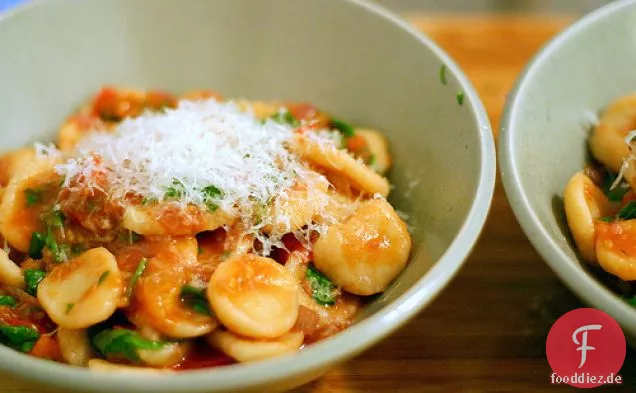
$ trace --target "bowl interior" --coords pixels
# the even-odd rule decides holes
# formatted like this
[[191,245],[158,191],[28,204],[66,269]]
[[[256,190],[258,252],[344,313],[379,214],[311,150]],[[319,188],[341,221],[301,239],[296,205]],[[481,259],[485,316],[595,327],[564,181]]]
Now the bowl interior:
[[605,310],[636,331],[636,311],[630,309],[607,290],[579,259],[565,220],[562,197],[566,183],[573,174],[583,169],[589,158],[587,143],[592,128],[603,108],[619,96],[636,91],[636,74],[632,71],[636,65],[636,1],[615,3],[596,12],[578,22],[549,44],[528,67],[510,98],[502,126],[500,145],[501,170],[506,191],[519,221],[535,246],[553,268],[585,301]]
[[[348,345],[318,344],[315,349],[333,361],[356,348],[361,349],[386,334],[433,297],[458,268],[482,226],[492,191],[494,163],[489,125],[476,95],[457,67],[427,41],[415,36],[412,30],[376,8],[358,1],[292,0],[258,1],[246,0],[51,0],[30,5],[4,18],[0,24],[0,87],[0,127],[3,137],[0,149],[10,149],[38,140],[52,140],[61,121],[104,83],[143,88],[159,88],[177,92],[208,87],[228,97],[308,101],[354,124],[376,128],[387,133],[395,165],[389,177],[394,187],[391,199],[397,208],[408,215],[414,244],[410,264],[390,289],[362,311],[358,325],[349,330]],[[378,318],[367,326],[369,336],[361,337],[353,333],[365,320]],[[447,64],[447,85],[441,83],[439,74],[441,65]],[[458,91],[466,95],[462,106],[456,98]],[[295,364],[305,365],[313,361],[306,356]],[[272,378],[266,366],[260,375]],[[445,254],[455,240],[453,255]],[[395,308],[410,299],[409,307]],[[9,356],[0,347],[0,357]]]

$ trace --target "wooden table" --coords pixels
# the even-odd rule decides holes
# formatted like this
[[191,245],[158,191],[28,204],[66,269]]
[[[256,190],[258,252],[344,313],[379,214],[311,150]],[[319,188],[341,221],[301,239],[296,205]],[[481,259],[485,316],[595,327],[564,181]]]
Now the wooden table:
[[[501,186],[498,182],[491,214],[479,244],[458,276],[436,301],[411,322],[385,341],[322,378],[294,391],[295,393],[396,392],[572,392],[575,388],[551,386],[549,380],[550,370],[544,355],[545,338],[553,322],[564,313],[581,305],[546,266],[526,239],[514,218]],[[570,22],[570,18],[528,17],[446,17],[442,16],[426,17],[411,15],[409,19],[432,37],[453,56],[474,83],[486,106],[496,134],[499,120],[506,95],[521,68],[546,41]],[[636,356],[630,353],[621,373],[629,386],[601,388],[604,391],[633,391],[636,384]],[[42,390],[4,379],[0,384],[0,393],[34,393]]]
[[[395,334],[367,352],[320,379],[295,391],[295,393],[394,392],[562,392],[577,390],[568,386],[553,386],[549,384],[550,369],[544,354],[546,336],[554,321],[566,312],[583,306],[559,281],[534,250],[518,226],[498,180],[490,216],[478,245],[457,277],[432,305]],[[552,36],[570,23],[573,19],[564,17],[426,16],[411,15],[408,19],[440,44],[462,67],[477,89],[488,111],[496,136],[505,98],[520,71],[534,53]],[[630,353],[621,373],[626,381],[624,386],[602,387],[603,392],[633,391],[636,386],[636,355]]]

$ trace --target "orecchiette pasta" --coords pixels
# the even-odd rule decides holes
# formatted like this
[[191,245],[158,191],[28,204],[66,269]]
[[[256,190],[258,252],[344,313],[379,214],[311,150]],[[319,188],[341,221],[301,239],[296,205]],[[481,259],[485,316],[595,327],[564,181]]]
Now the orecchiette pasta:
[[101,372],[114,372],[121,373],[119,372],[136,373],[145,373],[156,374],[168,372],[170,371],[166,369],[145,367],[133,366],[128,366],[116,363],[112,363],[98,358],[95,358],[88,361],[87,365],[90,370]]
[[55,267],[47,277],[43,279],[38,288],[37,293],[38,300],[52,320],[62,327],[72,329],[81,329],[105,320],[114,313],[121,290],[121,275],[114,257],[107,249],[99,247],[89,250],[69,261]]
[[[602,113],[589,138],[589,146],[594,159],[583,170],[573,175],[566,185],[563,196],[564,209],[571,234],[581,259],[594,266],[592,273],[601,269],[614,277],[610,282],[616,282],[615,288],[622,292],[622,297],[633,305],[634,296],[632,282],[636,280],[636,205],[636,132],[634,128],[636,121],[636,94],[630,94],[614,101]],[[605,281],[608,275],[603,275]]]
[[0,249],[0,284],[2,284],[10,287],[23,288],[25,287],[25,283],[24,276],[22,269],[10,259],[6,252],[2,249]]
[[636,122],[636,95],[631,95],[622,98],[616,101],[605,110],[600,119],[598,124],[594,129],[589,142],[590,148],[595,158],[609,169],[615,172],[619,172],[625,158],[629,156],[630,152],[628,146],[625,142],[625,138],[629,132],[633,130]]
[[21,252],[27,252],[29,247],[32,234],[39,229],[39,215],[42,210],[31,204],[29,198],[32,192],[38,192],[39,198],[46,198],[46,189],[55,179],[54,165],[59,161],[57,157],[46,156],[30,160],[14,174],[5,191],[0,206],[0,232],[10,245]]
[[632,281],[636,280],[636,245],[634,245],[633,240],[636,233],[636,221],[631,220],[613,223],[599,223],[598,233],[596,243],[596,252],[599,264],[605,271],[616,276],[625,281]]
[[379,194],[383,196],[387,196],[389,192],[389,185],[387,180],[375,172],[370,167],[366,166],[344,151],[339,149],[332,145],[327,145],[321,144],[315,140],[302,135],[297,136],[293,145],[296,152],[303,158],[314,164],[324,168],[327,172],[332,172],[345,177],[359,190],[371,194]]
[[61,327],[59,327],[56,334],[62,356],[67,363],[77,366],[87,366],[90,359],[95,356],[94,351],[92,347],[87,333],[85,329],[68,329]]
[[208,342],[213,346],[220,349],[235,359],[242,362],[250,362],[265,359],[295,352],[302,346],[304,337],[303,332],[289,332],[279,337],[271,339],[251,339],[237,335],[227,331],[222,330],[218,330],[207,336]]
[[167,205],[169,206],[149,207],[129,206],[125,211],[123,217],[122,227],[142,235],[163,235],[182,236],[193,235],[205,231],[211,231],[226,225],[230,225],[236,220],[231,215],[221,210],[217,210],[214,212],[209,212],[193,207],[188,207],[184,208],[177,205]]
[[35,158],[35,151],[31,148],[23,148],[4,154],[0,158],[0,186],[4,187],[7,186],[10,180],[19,169],[28,164],[28,162]]
[[384,291],[389,284],[403,269],[407,261],[411,245],[406,226],[393,209],[385,200],[375,199],[362,203],[355,214],[342,223],[330,226],[324,235],[317,240],[314,247],[314,261],[317,267],[336,283],[348,292],[359,295],[370,295]]
[[596,231],[595,224],[598,219],[612,212],[612,207],[608,199],[603,193],[582,171],[573,176],[566,187],[564,194],[564,203],[566,216],[574,238],[583,258],[589,262],[596,263]]
[[218,325],[215,319],[210,315],[199,313],[185,306],[181,299],[181,291],[183,286],[187,284],[192,276],[190,272],[197,264],[197,243],[193,237],[177,239],[159,251],[153,258],[149,259],[132,292],[136,303],[131,312],[133,320],[142,325],[147,324],[167,336],[179,338],[197,337],[208,333],[215,329]]
[[260,360],[301,351],[303,346],[332,336],[351,325],[366,296],[383,291],[406,265],[411,243],[406,226],[385,198],[391,189],[383,175],[392,164],[386,140],[378,131],[354,127],[308,103],[225,100],[215,91],[195,90],[180,97],[158,90],[143,91],[106,86],[67,119],[59,130],[57,147],[41,145],[0,155],[0,232],[6,243],[0,253],[0,328],[20,326],[9,340],[0,331],[0,342],[35,356],[99,371],[141,373],[189,369]]
[[391,165],[391,160],[388,148],[388,144],[386,138],[377,131],[369,129],[360,129],[356,129],[356,134],[362,136],[366,142],[371,158],[371,166],[379,173],[383,174],[387,172]]
[[242,256],[232,257],[220,264],[210,280],[207,293],[212,308],[222,324],[235,333],[249,337],[258,338],[272,338],[277,337],[289,331],[294,324],[298,314],[298,297],[299,285],[287,271],[275,261],[271,259],[248,254]]

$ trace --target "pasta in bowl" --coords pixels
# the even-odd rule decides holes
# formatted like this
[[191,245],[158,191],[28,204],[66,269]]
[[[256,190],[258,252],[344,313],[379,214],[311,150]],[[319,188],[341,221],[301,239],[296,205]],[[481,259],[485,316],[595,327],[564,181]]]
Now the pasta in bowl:
[[40,357],[101,370],[180,370],[254,361],[291,353],[349,327],[367,297],[382,293],[406,266],[412,242],[406,223],[386,199],[391,186],[383,175],[392,164],[385,137],[375,130],[356,128],[319,110],[312,104],[226,100],[213,91],[193,91],[180,97],[161,91],[140,91],[106,86],[61,126],[56,145],[38,144],[0,156],[2,192],[0,230],[6,246],[0,252],[0,341],[16,350]]
[[564,194],[564,206],[569,228],[581,256],[593,269],[597,269],[608,276],[610,281],[628,303],[634,304],[634,294],[631,283],[636,280],[636,268],[633,262],[636,257],[636,251],[633,246],[636,214],[636,170],[634,153],[634,140],[636,133],[633,128],[636,106],[636,96],[628,95],[615,100],[603,112],[593,130],[589,140],[589,146],[594,160],[583,170],[572,176],[566,186]]

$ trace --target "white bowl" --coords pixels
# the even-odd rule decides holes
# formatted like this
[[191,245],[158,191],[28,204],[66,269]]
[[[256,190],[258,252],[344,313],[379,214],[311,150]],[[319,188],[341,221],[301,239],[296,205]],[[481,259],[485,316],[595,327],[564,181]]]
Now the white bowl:
[[[409,266],[384,295],[364,308],[356,324],[344,332],[292,355],[261,362],[161,376],[108,375],[41,360],[0,347],[0,372],[57,388],[99,392],[212,392],[284,390],[320,376],[338,363],[359,353],[398,328],[430,302],[453,277],[472,248],[485,221],[493,193],[495,173],[494,145],[486,113],[466,77],[442,50],[408,24],[379,7],[362,1],[312,0],[51,0],[36,2],[0,16],[0,125],[3,149],[14,148],[36,140],[51,140],[63,119],[104,83],[179,91],[209,87],[227,96],[308,101],[355,124],[379,128],[388,134],[394,159],[392,203],[411,216],[414,246]],[[447,84],[440,83],[440,67],[447,68]],[[463,105],[458,104],[457,93],[465,94]]]

